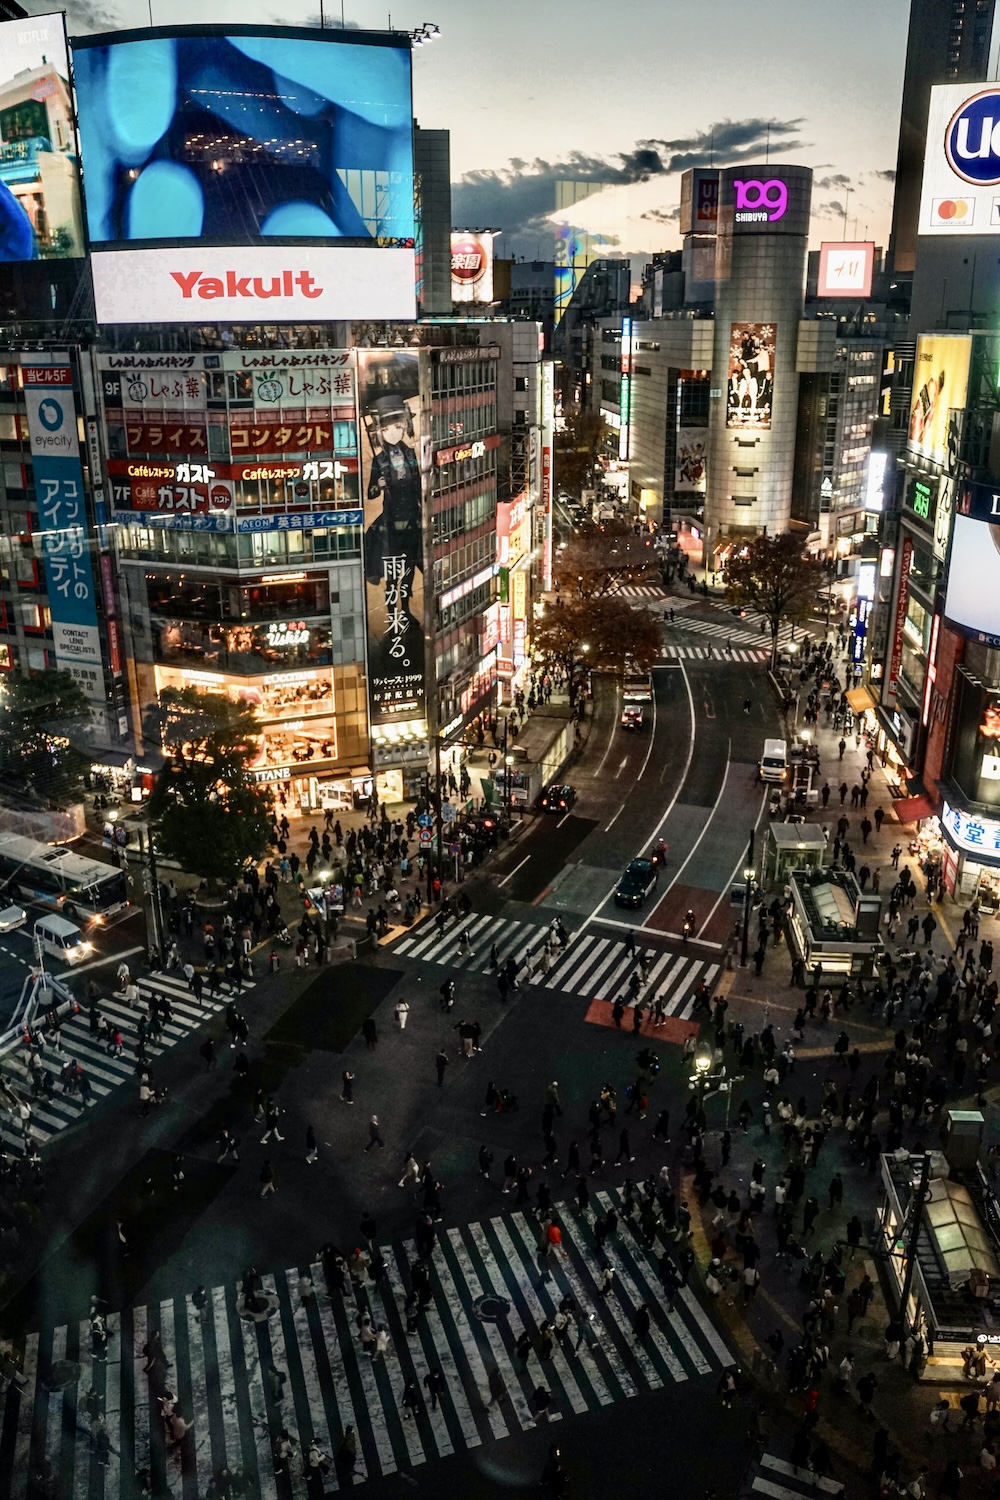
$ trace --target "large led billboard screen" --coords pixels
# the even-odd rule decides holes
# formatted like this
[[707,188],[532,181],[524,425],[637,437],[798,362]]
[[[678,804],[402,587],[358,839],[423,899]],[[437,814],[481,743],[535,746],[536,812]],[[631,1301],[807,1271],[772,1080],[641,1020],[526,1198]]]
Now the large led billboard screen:
[[957,441],[951,411],[965,408],[972,339],[967,335],[934,335],[921,335],[917,345],[908,433],[909,446],[914,453],[942,465],[948,465],[950,451]]
[[271,239],[411,245],[414,235],[410,47],[352,34],[233,26],[223,35],[217,29],[180,27],[79,38],[74,41],[74,61],[86,186],[88,227],[92,245],[151,244],[191,239],[218,245],[248,245]]
[[992,525],[965,515],[955,514],[945,607],[945,615],[950,623],[992,645],[1000,644],[1000,525]]
[[64,18],[61,13],[39,15],[0,24],[0,263],[79,257],[85,253],[77,155],[70,90]]
[[773,392],[773,374],[776,344],[776,328],[774,324],[732,323],[730,329],[730,350],[727,391],[727,429],[770,430]]

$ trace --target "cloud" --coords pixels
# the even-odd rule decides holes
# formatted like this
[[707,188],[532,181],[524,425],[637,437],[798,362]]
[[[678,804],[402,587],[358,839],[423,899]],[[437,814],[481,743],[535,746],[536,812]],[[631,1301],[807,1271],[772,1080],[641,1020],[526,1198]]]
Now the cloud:
[[881,169],[875,171],[872,175],[877,179],[887,182],[894,183],[896,179],[896,171],[893,169]]
[[[513,158],[505,168],[476,170],[464,174],[451,188],[454,224],[493,224],[505,233],[505,253],[519,255],[550,254],[551,216],[555,209],[555,183],[566,180],[601,188],[648,182],[661,177],[668,178],[694,166],[730,166],[771,153],[800,149],[801,118],[782,123],[755,117],[743,120],[724,120],[690,136],[670,140],[653,138],[637,141],[632,148],[602,156],[573,151],[560,160]],[[664,184],[664,200],[676,203],[677,186]],[[676,215],[664,208],[665,222]]]
[[669,209],[655,208],[644,212],[639,216],[644,220],[666,223],[675,223],[679,221],[680,215],[680,205],[678,204]]
[[814,179],[813,187],[820,190],[843,189],[853,186],[853,180],[848,174],[837,173],[828,176]]
[[[339,15],[334,13],[336,8],[331,2],[331,7],[323,15],[318,11],[306,16],[303,20],[293,23],[298,26],[320,29],[325,21],[325,30],[359,30],[360,26],[358,22],[346,19],[343,28],[340,23]],[[272,18],[272,24],[279,25],[289,25],[286,14],[274,14]]]
[[830,200],[819,204],[813,203],[811,210],[812,217],[818,219],[836,219],[843,220],[846,211],[845,204],[837,200]]

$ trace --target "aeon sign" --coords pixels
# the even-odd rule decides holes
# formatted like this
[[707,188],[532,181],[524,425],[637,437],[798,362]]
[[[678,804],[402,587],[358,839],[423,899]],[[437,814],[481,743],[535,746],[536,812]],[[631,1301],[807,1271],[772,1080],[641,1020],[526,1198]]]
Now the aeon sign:
[[1000,183],[1000,89],[994,87],[986,90],[965,101],[952,117],[945,132],[945,153],[952,170],[966,182],[979,186],[992,186]]
[[744,181],[736,179],[733,184],[735,196],[735,206],[734,223],[773,222],[782,218],[787,209],[788,193],[786,185],[778,179],[770,179],[765,182],[754,179]]

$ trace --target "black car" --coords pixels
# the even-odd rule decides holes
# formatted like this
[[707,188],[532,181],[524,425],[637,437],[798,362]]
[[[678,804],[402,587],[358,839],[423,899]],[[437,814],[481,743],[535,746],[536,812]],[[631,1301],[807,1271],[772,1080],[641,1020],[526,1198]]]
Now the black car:
[[619,882],[614,894],[615,904],[631,907],[641,907],[649,893],[655,888],[658,880],[658,870],[654,862],[648,858],[635,858],[628,865]]
[[576,801],[576,793],[574,788],[567,784],[553,784],[544,791],[540,799],[539,806],[542,811],[559,813],[568,811]]

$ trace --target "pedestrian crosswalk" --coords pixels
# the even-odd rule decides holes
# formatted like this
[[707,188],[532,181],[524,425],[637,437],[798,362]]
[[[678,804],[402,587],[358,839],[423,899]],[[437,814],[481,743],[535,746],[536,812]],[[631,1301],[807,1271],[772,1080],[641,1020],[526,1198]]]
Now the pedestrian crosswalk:
[[718,647],[695,647],[668,645],[661,648],[661,657],[665,659],[682,660],[716,660],[748,662],[760,662],[770,659],[770,651],[766,649],[755,649],[735,648],[728,650]]
[[843,1482],[817,1473],[814,1469],[797,1467],[787,1460],[770,1453],[764,1453],[754,1466],[752,1479],[749,1485],[749,1494],[767,1496],[774,1500],[811,1500],[824,1500],[828,1497],[838,1497],[844,1494]]
[[[190,1294],[108,1314],[108,1344],[94,1343],[88,1319],[26,1337],[21,1381],[0,1397],[0,1500],[24,1500],[26,1476],[48,1466],[53,1492],[80,1500],[123,1500],[140,1492],[133,1477],[145,1471],[152,1494],[205,1497],[220,1468],[244,1473],[243,1494],[301,1499],[316,1492],[306,1483],[303,1456],[314,1441],[329,1464],[326,1492],[400,1472],[405,1478],[425,1463],[555,1421],[572,1419],[644,1392],[690,1381],[715,1380],[734,1358],[690,1286],[681,1286],[667,1305],[658,1273],[659,1251],[676,1243],[656,1236],[647,1246],[626,1217],[602,1251],[594,1235],[594,1216],[622,1203],[617,1190],[593,1193],[590,1207],[556,1206],[563,1244],[539,1272],[540,1224],[526,1208],[440,1231],[428,1267],[427,1306],[408,1335],[404,1305],[416,1249],[410,1240],[380,1245],[387,1270],[376,1285],[363,1273],[340,1290],[318,1262],[260,1278],[257,1308],[249,1310],[237,1283],[213,1287],[200,1312]],[[360,1347],[359,1330],[365,1314],[390,1335],[386,1354],[371,1359]],[[166,1389],[190,1429],[177,1445],[168,1440],[160,1411]],[[158,1338],[167,1367],[145,1373],[144,1352]],[[652,1326],[637,1340],[631,1319],[640,1302],[648,1306]],[[286,1465],[273,1459],[274,1444],[283,1432],[294,1446]],[[338,1461],[349,1427],[357,1444],[354,1467]],[[602,1295],[601,1266],[606,1259],[614,1269],[612,1290]],[[538,1388],[552,1396],[547,1416],[539,1410]],[[441,1395],[432,1402],[425,1381],[432,1373]],[[565,1329],[556,1314],[567,1297]]]
[[[735,645],[761,646],[762,639],[768,643],[767,654],[770,654],[770,631],[766,626],[763,632],[757,623],[751,629],[745,621],[741,625],[685,616],[682,621],[676,623],[683,631],[731,642]],[[789,623],[779,626],[778,643],[780,647],[794,640],[801,641],[804,635],[803,629]]]
[[452,972],[464,971],[486,975],[504,968],[513,958],[519,980],[547,989],[611,1001],[620,998],[631,1004],[640,995],[646,1004],[662,996],[666,1014],[686,1019],[690,1016],[696,984],[703,980],[710,993],[719,975],[719,965],[687,953],[633,946],[622,935],[602,936],[595,930],[569,934],[567,946],[559,949],[550,928],[507,917],[474,914],[442,932],[431,922],[391,946],[393,954],[445,966]]
[[632,585],[622,585],[615,590],[616,597],[644,602],[661,601],[667,597],[666,592],[659,584],[634,584]]
[[[30,1145],[36,1148],[46,1145],[60,1131],[76,1123],[89,1107],[124,1085],[134,1098],[137,1093],[136,1064],[137,1021],[146,1012],[151,993],[168,999],[171,1014],[156,1042],[146,1040],[145,1055],[155,1078],[157,1058],[223,1008],[232,996],[227,982],[224,991],[213,997],[204,992],[199,1003],[182,979],[159,973],[137,980],[141,1004],[132,1007],[118,996],[101,997],[98,1010],[112,1028],[120,1030],[123,1046],[119,1056],[91,1028],[86,1010],[65,1018],[55,1045],[49,1032],[41,1066],[51,1080],[51,1088],[33,1094],[24,1056],[13,1053],[7,1060],[4,1077],[31,1106]],[[70,1059],[79,1065],[89,1082],[89,1102],[77,1092],[64,1092],[60,1074]],[[23,1150],[25,1143],[21,1127],[9,1116],[0,1117],[0,1144]],[[253,990],[255,981],[243,980],[243,990]]]

